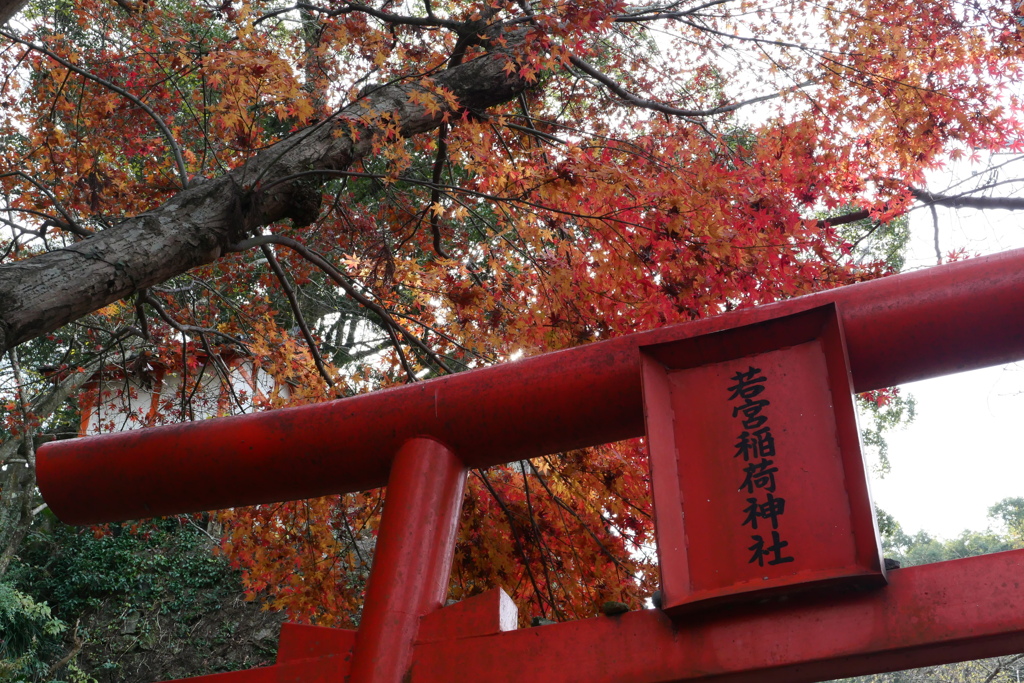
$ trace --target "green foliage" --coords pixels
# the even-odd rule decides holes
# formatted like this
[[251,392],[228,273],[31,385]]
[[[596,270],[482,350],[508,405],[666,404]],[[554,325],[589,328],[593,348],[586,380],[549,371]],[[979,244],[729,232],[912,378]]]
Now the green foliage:
[[898,389],[888,388],[857,395],[858,414],[860,418],[861,438],[862,445],[867,453],[873,453],[876,461],[875,470],[882,476],[888,473],[891,467],[888,455],[888,444],[886,435],[893,430],[907,426],[914,420],[916,413],[916,402],[913,396],[901,393]]
[[1024,546],[1024,498],[1018,497],[1006,498],[989,508],[989,517],[1005,528],[1007,534],[1018,547]]
[[1002,657],[962,662],[918,669],[869,675],[850,679],[846,679],[847,683],[1016,683],[1017,673],[1021,667],[1022,654]]
[[890,514],[884,510],[876,507],[876,517],[884,555],[895,559],[895,555],[904,553],[912,540],[903,530],[899,522]]
[[0,682],[19,681],[33,678],[37,674],[46,672],[48,668],[44,661],[45,654],[52,646],[60,634],[66,630],[66,624],[52,615],[50,607],[17,590],[10,583],[0,582]]
[[949,540],[942,540],[933,537],[925,531],[920,531],[913,535],[908,535],[891,515],[880,509],[876,511],[884,556],[896,560],[905,567],[970,557],[1013,549],[1018,546],[1013,539],[990,530],[980,532],[965,530],[958,536]]
[[[203,642],[193,631],[196,625],[225,606],[236,604],[241,591],[238,577],[224,558],[213,555],[211,538],[189,517],[129,525],[116,525],[84,530],[57,524],[50,530],[37,530],[24,545],[8,573],[9,585],[0,583],[0,632],[4,648],[0,650],[0,681],[53,681],[50,668],[67,659],[56,673],[72,683],[89,683],[94,675],[102,680],[128,680],[109,651],[111,643],[119,655],[138,650],[141,658],[155,658],[164,646],[160,641],[168,638],[177,651],[183,641],[200,653],[223,643]],[[206,673],[211,666],[222,668],[223,663],[201,660],[183,674]],[[76,624],[72,638],[68,637],[66,624]],[[180,676],[155,674],[162,679]]]
[[22,553],[22,566],[14,571],[19,583],[50,603],[58,616],[68,619],[113,598],[128,607],[133,605],[159,606],[161,613],[177,612],[184,618],[201,615],[205,609],[217,604],[226,584],[230,585],[235,575],[223,558],[213,556],[209,551],[209,539],[197,531],[172,519],[157,521],[145,526],[112,525],[100,530],[77,529],[61,525],[48,538],[38,539]]
[[[936,539],[924,531],[909,536],[891,514],[880,509],[876,510],[884,557],[899,561],[903,567],[964,558],[1012,549],[1021,545],[1012,538],[989,530],[980,532],[966,530],[951,540]],[[875,674],[842,680],[846,683],[907,683],[970,682],[974,681],[990,683],[1016,681],[1015,674],[1023,655],[970,661],[903,671]],[[1024,498],[1009,498],[990,508],[990,516],[1002,519],[1020,519],[1014,514],[1024,511]]]
[[[905,262],[906,247],[910,238],[910,221],[906,214],[887,222],[883,222],[870,218],[866,218],[836,227],[837,235],[850,245],[849,256],[857,263],[863,263],[882,262],[893,272],[901,271]],[[858,208],[851,206],[846,206],[821,217],[825,219],[855,212]]]

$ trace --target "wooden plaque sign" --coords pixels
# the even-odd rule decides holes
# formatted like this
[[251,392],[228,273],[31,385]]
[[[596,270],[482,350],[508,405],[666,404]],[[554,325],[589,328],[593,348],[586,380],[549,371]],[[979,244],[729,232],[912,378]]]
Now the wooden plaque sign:
[[653,482],[656,528],[662,575],[662,600],[665,611],[677,612],[830,586],[884,585],[885,575],[859,440],[842,326],[834,306],[830,305],[760,323],[641,348],[645,409]]

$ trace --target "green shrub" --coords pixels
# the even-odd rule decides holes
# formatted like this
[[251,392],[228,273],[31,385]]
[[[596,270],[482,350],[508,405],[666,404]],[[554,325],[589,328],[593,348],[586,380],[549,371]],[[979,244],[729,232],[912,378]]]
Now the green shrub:
[[[56,675],[71,683],[89,683],[96,676],[104,680],[115,680],[96,658],[113,656],[107,649],[120,648],[118,654],[143,650],[147,653],[188,640],[193,626],[206,616],[235,601],[242,591],[237,572],[230,568],[226,559],[212,553],[213,540],[187,518],[158,520],[129,525],[113,525],[93,529],[69,527],[56,522],[34,532],[24,544],[6,575],[6,592],[0,592],[0,633],[7,651],[0,663],[0,681],[51,682]],[[74,651],[72,658],[51,675],[49,668]],[[65,624],[75,624],[73,637],[69,636]]]
[[0,681],[20,681],[33,679],[46,672],[48,667],[44,660],[47,654],[59,647],[60,636],[66,629],[66,624],[51,614],[50,607],[44,602],[39,602],[14,588],[10,583],[0,581]]
[[162,613],[178,613],[186,620],[191,616],[198,616],[238,586],[237,576],[224,559],[210,553],[210,540],[193,528],[171,519],[155,521],[143,527],[112,525],[101,530],[78,529],[60,525],[47,537],[30,544],[21,555],[21,564],[13,572],[21,589],[49,603],[58,617],[71,621],[86,610],[98,608],[103,603],[113,601],[126,608],[138,607],[140,611],[148,611],[157,605]]

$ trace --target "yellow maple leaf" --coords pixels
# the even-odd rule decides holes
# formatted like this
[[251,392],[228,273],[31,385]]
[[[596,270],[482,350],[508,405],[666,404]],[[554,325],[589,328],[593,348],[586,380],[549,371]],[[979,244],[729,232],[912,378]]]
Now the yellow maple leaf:
[[117,301],[103,307],[96,311],[97,314],[109,319],[114,317],[123,310],[128,307],[128,304],[123,301]]
[[439,113],[441,110],[438,100],[433,94],[425,91],[415,91],[409,94],[408,98],[410,102],[422,106],[432,115]]

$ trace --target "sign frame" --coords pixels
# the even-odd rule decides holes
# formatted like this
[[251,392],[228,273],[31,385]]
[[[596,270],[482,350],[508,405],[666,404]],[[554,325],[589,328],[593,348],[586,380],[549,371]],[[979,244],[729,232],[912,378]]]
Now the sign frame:
[[[827,589],[872,588],[887,583],[864,459],[861,452],[847,351],[841,319],[833,303],[800,312],[666,343],[639,347],[657,540],[662,577],[662,609],[671,614],[693,612],[724,604],[768,599]],[[761,364],[761,360],[777,364],[793,382],[804,381],[787,392],[782,403],[773,407],[777,420],[788,416],[789,431],[776,435],[780,456],[762,462],[778,465],[780,482],[808,502],[820,501],[818,510],[807,504],[798,510],[803,530],[818,524],[836,529],[817,536],[830,542],[806,542],[799,562],[777,550],[764,561],[761,531],[752,512],[743,524],[753,524],[755,545],[737,548],[731,534],[744,518],[730,519],[732,499],[753,501],[747,492],[730,493],[728,481],[738,482],[742,464],[733,445],[742,427],[737,419],[734,432],[723,432],[722,422],[707,419],[707,414],[728,413],[726,384],[705,387],[709,374],[721,378],[723,368]],[[818,478],[814,483],[786,477],[787,454],[808,465],[803,470]],[[738,553],[751,556],[740,582],[725,569],[736,563]],[[720,460],[707,461],[707,443],[716,443]],[[781,532],[768,530],[778,547]],[[811,406],[829,404],[818,414]],[[705,416],[695,418],[685,407]]]

